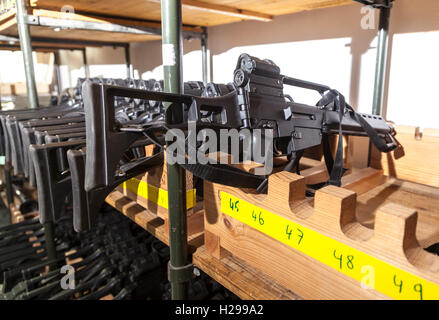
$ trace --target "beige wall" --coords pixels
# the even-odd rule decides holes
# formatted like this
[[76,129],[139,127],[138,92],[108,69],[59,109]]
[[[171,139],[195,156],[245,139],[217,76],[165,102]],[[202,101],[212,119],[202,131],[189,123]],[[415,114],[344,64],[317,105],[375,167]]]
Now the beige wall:
[[[91,47],[86,49],[87,63],[88,63],[91,77],[126,78],[126,74],[125,53],[124,48],[102,47]],[[76,50],[60,50],[61,74],[61,80],[63,89],[75,86],[78,77],[84,77],[83,56],[82,51]]]
[[[25,77],[23,61],[23,57],[21,51],[10,51],[2,50],[0,53],[0,83],[16,83],[18,82],[25,83]],[[53,77],[53,56],[51,53],[33,52],[33,60],[35,72],[35,79],[37,83],[51,84]]]
[[[212,58],[213,81],[231,82],[234,65],[239,53],[249,51],[264,54],[261,58],[270,58],[280,65],[283,72],[293,76],[323,82],[342,91],[354,106],[365,112],[370,112],[371,108],[375,67],[377,30],[362,30],[360,23],[362,18],[361,5],[355,3],[347,6],[316,10],[275,17],[274,21],[269,23],[250,21],[208,28],[209,38],[208,45]],[[439,70],[439,46],[439,0],[396,0],[391,15],[389,65],[389,71],[386,77],[389,81],[386,90],[384,105],[385,114],[389,100],[399,105],[388,106],[392,109],[391,115],[409,124],[411,105],[421,95],[429,97],[421,103],[431,100],[434,105],[434,80]],[[161,48],[160,41],[132,44],[133,67],[141,74],[161,67]],[[194,65],[199,63],[199,41],[184,41],[184,74],[193,73]],[[398,96],[410,95],[407,105],[402,107]],[[410,93],[410,78],[416,78],[416,91]],[[197,73],[190,79],[201,80],[201,69],[197,67]],[[406,69],[410,70],[404,81],[399,75]],[[401,117],[397,108],[403,108],[408,118]],[[439,109],[436,101],[436,106],[429,108],[427,112]],[[422,86],[422,80],[433,84]],[[394,51],[395,45],[404,51]],[[432,126],[433,122],[427,122],[426,126]],[[422,117],[417,117],[416,121],[422,121]],[[376,26],[378,23],[378,15],[376,15]],[[161,75],[159,71],[152,75]],[[192,54],[193,58],[187,58]]]

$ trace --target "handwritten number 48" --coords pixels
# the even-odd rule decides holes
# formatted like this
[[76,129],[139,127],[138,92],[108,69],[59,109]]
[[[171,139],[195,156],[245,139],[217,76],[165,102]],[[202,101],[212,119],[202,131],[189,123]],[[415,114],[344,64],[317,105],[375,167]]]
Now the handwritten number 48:
[[[352,270],[354,267],[353,262],[354,256],[350,255],[347,255],[346,258],[347,259],[346,264],[347,268]],[[338,261],[339,259],[339,263],[340,271],[343,267],[343,254],[341,254],[338,256],[337,257],[336,250],[334,250],[333,255]]]

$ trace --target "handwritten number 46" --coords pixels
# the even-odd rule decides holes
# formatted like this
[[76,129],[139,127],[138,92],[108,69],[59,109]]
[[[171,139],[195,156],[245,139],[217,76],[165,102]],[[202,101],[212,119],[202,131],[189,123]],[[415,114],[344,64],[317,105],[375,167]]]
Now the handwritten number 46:
[[264,219],[262,217],[262,212],[259,212],[258,216],[253,209],[252,216],[254,221],[259,223],[260,225],[264,225]]

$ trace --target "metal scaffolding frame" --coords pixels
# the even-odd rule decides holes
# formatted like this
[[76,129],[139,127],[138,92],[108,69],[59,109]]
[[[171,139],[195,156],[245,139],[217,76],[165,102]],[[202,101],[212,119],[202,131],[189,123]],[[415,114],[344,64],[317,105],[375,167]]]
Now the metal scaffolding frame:
[[211,76],[210,75],[208,71],[208,63],[209,59],[208,58],[207,43],[208,39],[207,28],[203,27],[203,32],[201,38],[201,43],[202,63],[202,79],[204,84],[206,84],[212,80],[208,78]]
[[60,62],[59,51],[55,51],[54,54],[54,74],[56,87],[56,91],[59,97],[59,94],[60,96],[62,92],[61,87],[61,81],[60,66]]
[[377,115],[382,115],[383,104],[384,96],[385,80],[387,68],[387,64],[389,45],[389,29],[391,8],[394,0],[353,0],[366,5],[371,6],[376,9],[380,10],[377,52],[373,99],[372,114]]
[[125,46],[125,55],[126,63],[127,73],[127,77],[128,79],[133,78],[133,74],[131,62],[130,47],[129,43],[128,45],[127,43]]
[[[50,28],[54,28],[108,32],[123,33],[139,35],[162,35],[161,28],[138,26],[130,26],[113,23],[107,23],[84,21],[69,19],[62,19],[49,17],[28,15],[25,0],[16,0],[17,6],[17,12],[16,14],[19,33],[19,41],[23,54],[23,58],[25,69],[26,80],[29,103],[29,108],[38,108],[38,97],[37,93],[32,55],[32,42],[39,42],[70,45],[97,46],[103,46],[124,47],[127,67],[127,78],[133,77],[128,43],[109,42],[51,38],[31,37],[30,30],[30,26],[38,26]],[[206,66],[203,70],[203,80],[207,79],[207,58],[206,51],[207,53],[207,42],[203,39],[207,39],[207,33],[205,27],[202,33],[188,30],[182,31],[182,37],[185,39],[200,39],[202,43],[203,60],[202,63]],[[83,58],[86,71],[86,77],[89,77],[86,55],[84,49],[83,54]]]
[[30,35],[29,25],[27,22],[27,10],[25,0],[16,0],[17,11],[16,15],[17,19],[17,23],[20,41],[20,45],[23,55],[23,59],[25,71],[26,82],[27,92],[29,103],[29,109],[35,109],[39,107],[39,105],[36,85],[35,78],[33,61],[32,52],[32,47]]
[[83,60],[84,72],[85,78],[90,78],[89,66],[88,65],[87,59],[86,48],[85,48],[83,49],[82,50],[82,56]]

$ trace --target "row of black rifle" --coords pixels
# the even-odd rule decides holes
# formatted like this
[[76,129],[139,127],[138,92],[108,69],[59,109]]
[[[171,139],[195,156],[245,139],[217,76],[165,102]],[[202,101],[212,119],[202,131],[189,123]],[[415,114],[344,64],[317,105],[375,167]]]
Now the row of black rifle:
[[[100,299],[123,300],[149,300],[170,299],[170,290],[167,278],[167,264],[169,260],[169,248],[133,222],[110,207],[105,207],[101,210],[95,229],[79,233],[73,231],[72,220],[67,214],[57,222],[55,231],[56,259],[50,261],[45,250],[44,228],[37,219],[31,219],[15,224],[0,228],[0,300],[95,300]],[[221,299],[236,299],[236,297],[202,272],[191,280],[190,298],[196,300]]]
[[[1,155],[5,156],[7,165],[13,171],[13,189],[15,196],[21,199],[20,211],[37,213],[37,218],[0,228],[0,277],[2,282],[0,299],[101,299],[109,296],[115,299],[157,299],[170,297],[167,275],[168,248],[122,215],[103,205],[103,200],[95,204],[85,191],[83,182],[85,175],[83,168],[86,152],[86,115],[82,93],[83,84],[109,85],[138,90],[158,92],[163,90],[163,82],[153,80],[94,79],[79,79],[73,95],[58,105],[45,107],[35,110],[6,111],[0,112],[1,146]],[[118,96],[110,106],[118,125],[129,123],[144,123],[160,121],[164,118],[164,106],[162,102]],[[203,274],[194,278],[191,293],[193,299],[236,298]],[[127,150],[119,163],[122,168],[145,156],[145,146],[149,144],[148,139],[142,139]],[[55,246],[55,258],[49,258],[45,225],[53,225],[52,239]],[[75,286],[70,289],[61,286],[66,273],[65,265],[74,269]],[[192,82],[184,84],[188,93],[200,95],[204,89],[202,83]],[[26,193],[25,183],[37,188],[38,203]],[[163,158],[157,157],[152,164],[161,166]]]
[[[322,145],[330,179],[325,184],[339,185],[344,172],[343,163],[343,135],[353,135],[369,137],[374,145],[384,153],[396,149],[395,131],[382,117],[357,113],[345,100],[342,94],[326,86],[284,76],[273,62],[242,54],[239,59],[230,84],[221,84],[194,82],[184,83],[184,94],[163,93],[163,83],[159,81],[129,80],[88,79],[79,84],[73,103],[30,111],[0,114],[6,160],[11,162],[15,173],[23,173],[38,190],[39,218],[42,223],[58,221],[64,214],[62,209],[67,201],[72,204],[74,229],[78,231],[91,229],[96,221],[96,215],[108,194],[121,183],[158,165],[162,165],[166,131],[172,128],[181,129],[187,134],[189,123],[195,123],[197,132],[207,128],[217,132],[223,129],[250,130],[268,130],[273,138],[273,143],[266,155],[288,158],[282,170],[298,172],[300,160],[305,151],[316,146]],[[178,163],[199,179],[238,187],[251,188],[263,193],[267,191],[267,182],[270,174],[256,175],[222,164],[183,163]],[[318,92],[321,96],[314,106],[297,102],[293,97],[284,93],[284,86],[300,87]],[[337,151],[334,159],[328,146],[329,136],[339,134]],[[153,156],[145,153],[145,146],[155,145]],[[199,150],[201,143],[185,147]],[[315,189],[322,186],[309,186]]]

